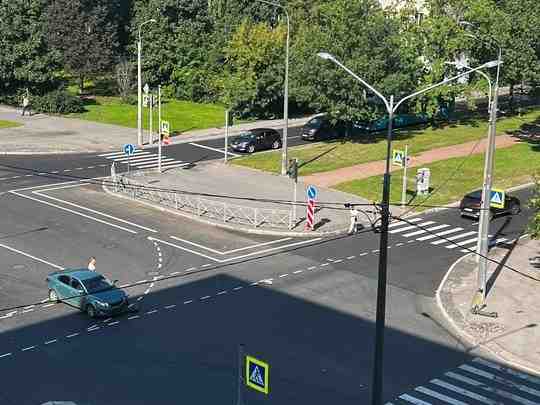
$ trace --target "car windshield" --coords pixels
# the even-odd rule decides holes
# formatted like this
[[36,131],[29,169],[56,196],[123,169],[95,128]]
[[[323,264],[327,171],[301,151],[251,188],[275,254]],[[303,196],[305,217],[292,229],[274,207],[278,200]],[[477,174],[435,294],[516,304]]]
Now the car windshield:
[[93,278],[84,280],[82,280],[82,282],[89,294],[90,293],[94,293],[108,289],[112,288],[112,284],[105,277],[101,276]]
[[480,190],[476,190],[478,191],[471,192],[465,196],[471,199],[475,199],[479,200],[481,199],[481,195],[482,191]]
[[249,132],[243,132],[245,133],[241,133],[236,139],[241,142],[245,142],[254,139],[255,135],[253,133]]
[[305,124],[307,128],[316,128],[314,129],[321,127],[324,121],[324,118],[322,117],[316,117],[312,119]]

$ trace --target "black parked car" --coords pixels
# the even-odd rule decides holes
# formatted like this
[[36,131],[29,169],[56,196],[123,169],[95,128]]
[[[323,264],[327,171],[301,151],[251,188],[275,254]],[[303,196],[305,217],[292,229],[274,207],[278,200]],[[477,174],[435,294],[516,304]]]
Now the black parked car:
[[347,126],[345,122],[339,120],[337,123],[333,124],[327,116],[323,115],[318,115],[310,119],[304,126],[303,125],[301,136],[304,140],[316,141],[330,139],[340,138],[345,136],[347,132]]
[[[478,219],[480,215],[481,200],[482,194],[482,190],[476,190],[464,196],[460,204],[461,216]],[[504,208],[498,208],[490,207],[490,213],[491,217],[508,214],[513,215],[518,215],[521,211],[521,206],[518,198],[510,195],[505,195]]]
[[282,140],[280,135],[275,129],[260,128],[258,129],[253,129],[242,133],[233,139],[230,145],[232,149],[236,151],[252,153],[258,150],[273,149],[279,149],[282,145]]

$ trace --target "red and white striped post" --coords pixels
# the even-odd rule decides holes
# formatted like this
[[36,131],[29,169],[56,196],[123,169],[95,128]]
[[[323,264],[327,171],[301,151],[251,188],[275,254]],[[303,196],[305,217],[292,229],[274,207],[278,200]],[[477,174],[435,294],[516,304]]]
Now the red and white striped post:
[[314,227],[314,217],[315,203],[315,199],[317,195],[317,190],[313,185],[309,185],[307,189],[307,195],[308,199],[307,208],[306,223],[305,230],[313,231]]

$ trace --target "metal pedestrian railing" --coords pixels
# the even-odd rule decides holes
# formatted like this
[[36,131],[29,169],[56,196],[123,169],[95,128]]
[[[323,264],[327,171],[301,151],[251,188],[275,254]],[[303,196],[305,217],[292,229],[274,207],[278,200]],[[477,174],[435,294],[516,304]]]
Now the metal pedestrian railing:
[[204,218],[225,223],[236,223],[256,228],[264,227],[292,229],[295,225],[292,209],[288,210],[283,210],[243,206],[207,199],[192,195],[170,191],[158,190],[137,182],[125,176],[112,173],[112,187],[108,188],[113,192],[123,194],[135,200],[142,200],[151,202]]

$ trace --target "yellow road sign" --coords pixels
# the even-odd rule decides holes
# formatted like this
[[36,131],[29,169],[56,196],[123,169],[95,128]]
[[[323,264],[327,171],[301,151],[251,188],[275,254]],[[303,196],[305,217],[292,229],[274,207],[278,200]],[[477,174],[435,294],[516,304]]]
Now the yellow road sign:
[[493,189],[492,187],[491,191],[490,204],[491,207],[498,208],[504,208],[505,206],[505,191],[500,189]]
[[250,356],[245,356],[246,376],[246,385],[251,388],[260,392],[267,394],[269,393],[269,365],[262,361]]
[[392,162],[393,164],[398,166],[403,167],[405,163],[405,152],[402,150],[393,150],[393,155]]

